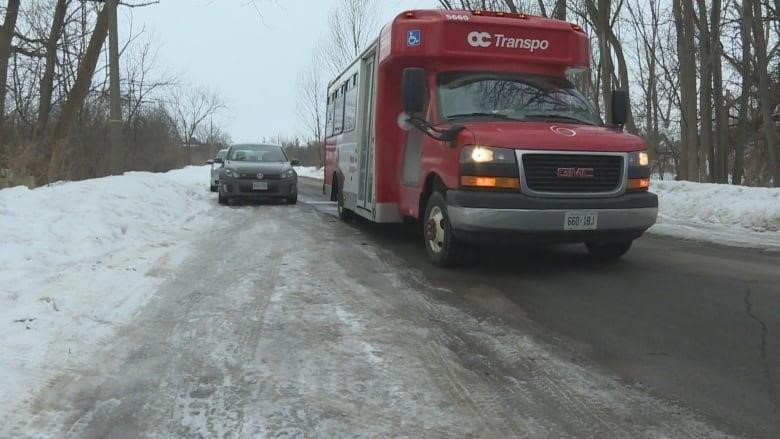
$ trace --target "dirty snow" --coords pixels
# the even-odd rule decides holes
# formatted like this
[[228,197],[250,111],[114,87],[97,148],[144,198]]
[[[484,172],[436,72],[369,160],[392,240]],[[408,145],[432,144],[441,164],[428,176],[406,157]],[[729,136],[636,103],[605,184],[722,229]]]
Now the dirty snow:
[[767,188],[662,180],[652,180],[651,191],[659,195],[659,214],[658,223],[650,229],[651,233],[738,246],[780,250],[780,188]]
[[296,166],[295,169],[299,176],[309,178],[320,180],[324,180],[324,169],[320,167],[320,168],[312,166]]
[[32,190],[22,187],[0,190],[0,341],[0,373],[3,378],[0,388],[0,418],[5,419],[13,405],[28,398],[38,388],[42,386],[57,367],[73,358],[88,358],[97,343],[117,326],[132,321],[136,310],[146,302],[159,282],[159,273],[172,269],[190,252],[186,249],[193,238],[205,234],[211,220],[201,214],[214,207],[213,197],[208,190],[208,167],[189,167],[165,173],[130,172],[123,175],[76,182],[64,182]]

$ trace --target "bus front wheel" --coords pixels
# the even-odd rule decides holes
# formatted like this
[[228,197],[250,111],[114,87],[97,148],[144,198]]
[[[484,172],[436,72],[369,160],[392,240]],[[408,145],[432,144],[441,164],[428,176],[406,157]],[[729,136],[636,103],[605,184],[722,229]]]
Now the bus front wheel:
[[460,244],[453,234],[452,229],[447,212],[446,202],[444,196],[438,192],[434,192],[427,201],[423,223],[424,239],[426,252],[430,260],[435,264],[442,267],[451,267],[457,264],[459,260]]

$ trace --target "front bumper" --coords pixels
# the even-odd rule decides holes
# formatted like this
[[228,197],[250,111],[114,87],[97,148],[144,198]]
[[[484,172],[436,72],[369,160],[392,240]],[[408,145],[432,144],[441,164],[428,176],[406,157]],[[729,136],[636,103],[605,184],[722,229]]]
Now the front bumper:
[[[632,193],[610,198],[574,199],[552,199],[531,197],[515,193],[494,193],[479,191],[463,191],[453,190],[447,192],[448,216],[455,235],[465,241],[499,243],[529,242],[544,243],[600,241],[598,242],[634,240],[655,223],[658,211],[658,200],[656,195],[651,193]],[[571,211],[585,211],[598,213],[597,230],[569,231],[563,229],[565,214]]]
[[[227,177],[223,177],[219,182],[219,191],[225,196],[232,198],[250,199],[273,198],[283,198],[292,196],[297,194],[297,177],[279,180],[267,180],[239,179]],[[257,190],[253,189],[253,184],[257,182],[263,182],[267,183],[267,190]]]

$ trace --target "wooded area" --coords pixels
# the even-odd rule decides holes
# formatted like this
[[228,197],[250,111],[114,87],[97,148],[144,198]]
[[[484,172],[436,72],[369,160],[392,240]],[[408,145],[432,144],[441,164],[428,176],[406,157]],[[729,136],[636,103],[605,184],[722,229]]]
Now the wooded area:
[[[610,114],[610,90],[627,90],[631,97],[631,114],[625,129],[646,139],[654,170],[663,178],[670,175],[683,180],[765,186],[780,186],[780,144],[778,140],[780,89],[780,0],[438,0],[440,7],[447,9],[496,10],[526,13],[567,20],[581,25],[592,39],[592,69],[571,78],[604,116]],[[370,13],[376,3],[370,0],[340,0],[330,16],[330,30],[314,53],[311,69],[300,74],[300,115],[310,128],[311,139],[320,139],[325,83],[337,74],[380,30],[354,11]]]
[[[7,0],[2,10],[4,17],[0,34],[0,105],[4,110],[0,115],[0,169],[15,175],[33,175],[38,184],[108,175],[111,171],[109,130],[110,122],[110,88],[108,55],[109,13],[117,1],[35,0]],[[131,23],[124,31],[127,35],[120,41],[121,143],[118,172],[129,170],[162,171],[205,160],[230,139],[223,130],[210,123],[211,117],[225,106],[219,95],[206,87],[191,86],[184,84],[158,64],[157,49],[152,35],[144,30],[135,30]],[[157,1],[119,1],[119,8],[153,7]]]

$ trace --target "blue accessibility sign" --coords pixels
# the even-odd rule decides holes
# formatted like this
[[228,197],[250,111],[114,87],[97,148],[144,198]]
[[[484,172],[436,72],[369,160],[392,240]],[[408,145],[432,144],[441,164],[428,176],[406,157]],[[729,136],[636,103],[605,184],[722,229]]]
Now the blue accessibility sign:
[[419,30],[409,30],[407,36],[407,45],[410,46],[419,46],[421,43],[421,31]]

